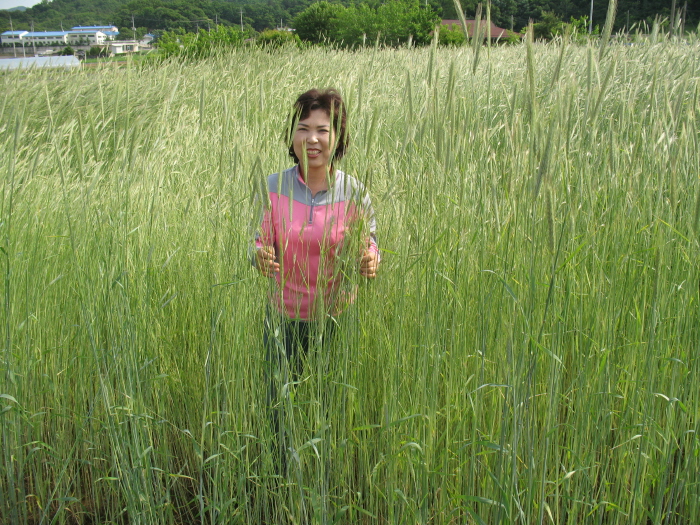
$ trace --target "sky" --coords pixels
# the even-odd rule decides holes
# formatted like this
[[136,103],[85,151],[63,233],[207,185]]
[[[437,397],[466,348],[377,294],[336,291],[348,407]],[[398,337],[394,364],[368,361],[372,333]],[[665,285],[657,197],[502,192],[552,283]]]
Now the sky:
[[15,7],[21,6],[30,7],[40,2],[42,0],[0,0],[0,9],[9,9]]

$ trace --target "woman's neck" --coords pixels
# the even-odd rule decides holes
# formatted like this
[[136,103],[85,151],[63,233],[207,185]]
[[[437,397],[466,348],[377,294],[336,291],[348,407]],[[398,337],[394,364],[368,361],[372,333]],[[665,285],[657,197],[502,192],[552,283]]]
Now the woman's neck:
[[320,191],[329,190],[330,175],[333,171],[332,165],[327,172],[325,168],[304,171],[299,164],[299,169],[306,184],[312,193],[313,196]]

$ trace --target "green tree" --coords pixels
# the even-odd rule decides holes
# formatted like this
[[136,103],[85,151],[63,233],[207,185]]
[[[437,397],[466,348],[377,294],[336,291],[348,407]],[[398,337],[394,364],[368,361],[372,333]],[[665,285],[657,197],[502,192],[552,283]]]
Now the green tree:
[[260,33],[256,38],[256,43],[260,46],[267,49],[276,49],[286,45],[300,45],[301,43],[300,37],[295,33],[291,31],[281,30],[276,30],[266,30]]
[[163,57],[176,56],[199,59],[208,57],[225,49],[242,45],[245,39],[252,35],[242,31],[237,27],[229,27],[220,25],[210,31],[201,29],[197,32],[187,32],[180,28],[171,32],[165,32],[161,35],[156,44]]
[[102,46],[92,46],[87,53],[87,56],[91,58],[101,57],[102,56],[106,56],[107,52],[107,48]]
[[445,25],[440,27],[439,34],[439,44],[443,46],[459,46],[465,44],[466,40],[465,34],[460,25],[449,26]]
[[335,31],[331,35],[331,39],[344,46],[353,47],[367,43],[372,44],[376,41],[389,45],[402,45],[412,39],[415,44],[422,45],[429,43],[431,38],[431,33],[438,22],[439,18],[433,9],[420,4],[418,0],[390,0],[375,9],[364,3],[346,8],[338,13]]
[[376,18],[376,11],[364,3],[358,5],[349,7],[339,12],[336,26],[331,38],[335,42],[347,47],[356,47],[363,44],[368,40],[372,44],[377,37]]
[[552,12],[542,12],[542,20],[533,24],[534,38],[539,39],[549,40],[557,34],[562,33],[563,21]]
[[381,5],[377,10],[377,17],[379,21],[379,30],[383,34],[379,37],[386,43],[392,45],[406,44],[411,38],[416,45],[424,45],[429,43],[431,39],[431,33],[439,22],[439,17],[431,8],[422,6],[417,0],[392,0]]
[[324,0],[313,4],[297,15],[292,22],[297,34],[302,40],[316,44],[326,42],[337,32],[338,16],[346,8],[339,4],[332,4]]

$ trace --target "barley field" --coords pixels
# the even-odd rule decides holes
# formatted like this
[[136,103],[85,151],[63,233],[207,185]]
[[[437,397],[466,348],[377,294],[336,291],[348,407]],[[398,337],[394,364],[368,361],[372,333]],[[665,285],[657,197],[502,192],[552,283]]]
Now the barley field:
[[[455,48],[332,50],[237,50],[206,61],[109,66],[78,71],[18,71],[0,75],[1,178],[0,213],[0,522],[10,524],[692,524],[700,514],[700,353],[700,159],[700,44],[648,39],[638,45],[525,44],[481,49]],[[289,386],[284,424],[290,437],[288,474],[283,476],[270,453],[262,330],[268,282],[253,271],[248,260],[253,188],[263,177],[291,165],[283,137],[289,108],[300,91],[337,86],[348,103],[351,147],[340,168],[366,182],[376,209],[382,264],[376,281],[360,282],[357,301],[338,318],[332,347],[312,350],[298,384]]]

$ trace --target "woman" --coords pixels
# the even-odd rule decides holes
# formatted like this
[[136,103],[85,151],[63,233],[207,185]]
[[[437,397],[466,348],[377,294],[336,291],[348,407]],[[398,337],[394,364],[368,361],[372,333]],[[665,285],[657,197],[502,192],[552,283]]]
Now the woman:
[[[362,185],[355,179],[334,168],[333,163],[344,156],[348,142],[345,107],[339,94],[331,89],[321,91],[314,89],[300,95],[294,104],[289,153],[296,163],[293,167],[267,178],[267,204],[255,241],[255,266],[263,276],[275,278],[276,284],[270,297],[272,309],[282,314],[292,332],[308,331],[308,323],[322,321],[326,315],[340,313],[343,303],[352,300],[342,289],[345,267],[339,264],[351,249],[348,236],[366,233],[359,260],[359,273],[366,278],[374,279],[379,262],[379,255],[375,235],[376,228],[371,203]],[[364,225],[366,232],[360,231]]]
[[[302,360],[313,344],[323,348],[330,337],[334,323],[326,323],[329,317],[339,314],[345,305],[352,301],[355,289],[347,286],[347,274],[354,270],[367,279],[375,278],[380,260],[375,235],[376,224],[369,197],[360,181],[334,168],[334,162],[343,158],[348,144],[345,106],[338,91],[313,89],[300,95],[293,106],[292,124],[289,131],[289,153],[296,165],[269,177],[260,202],[266,203],[255,239],[254,265],[263,276],[273,279],[265,323],[264,338],[267,354],[269,387],[268,404],[280,407],[277,396],[280,387],[289,382],[288,370],[294,379],[301,372]],[[273,412],[274,433],[279,433],[279,412]]]

